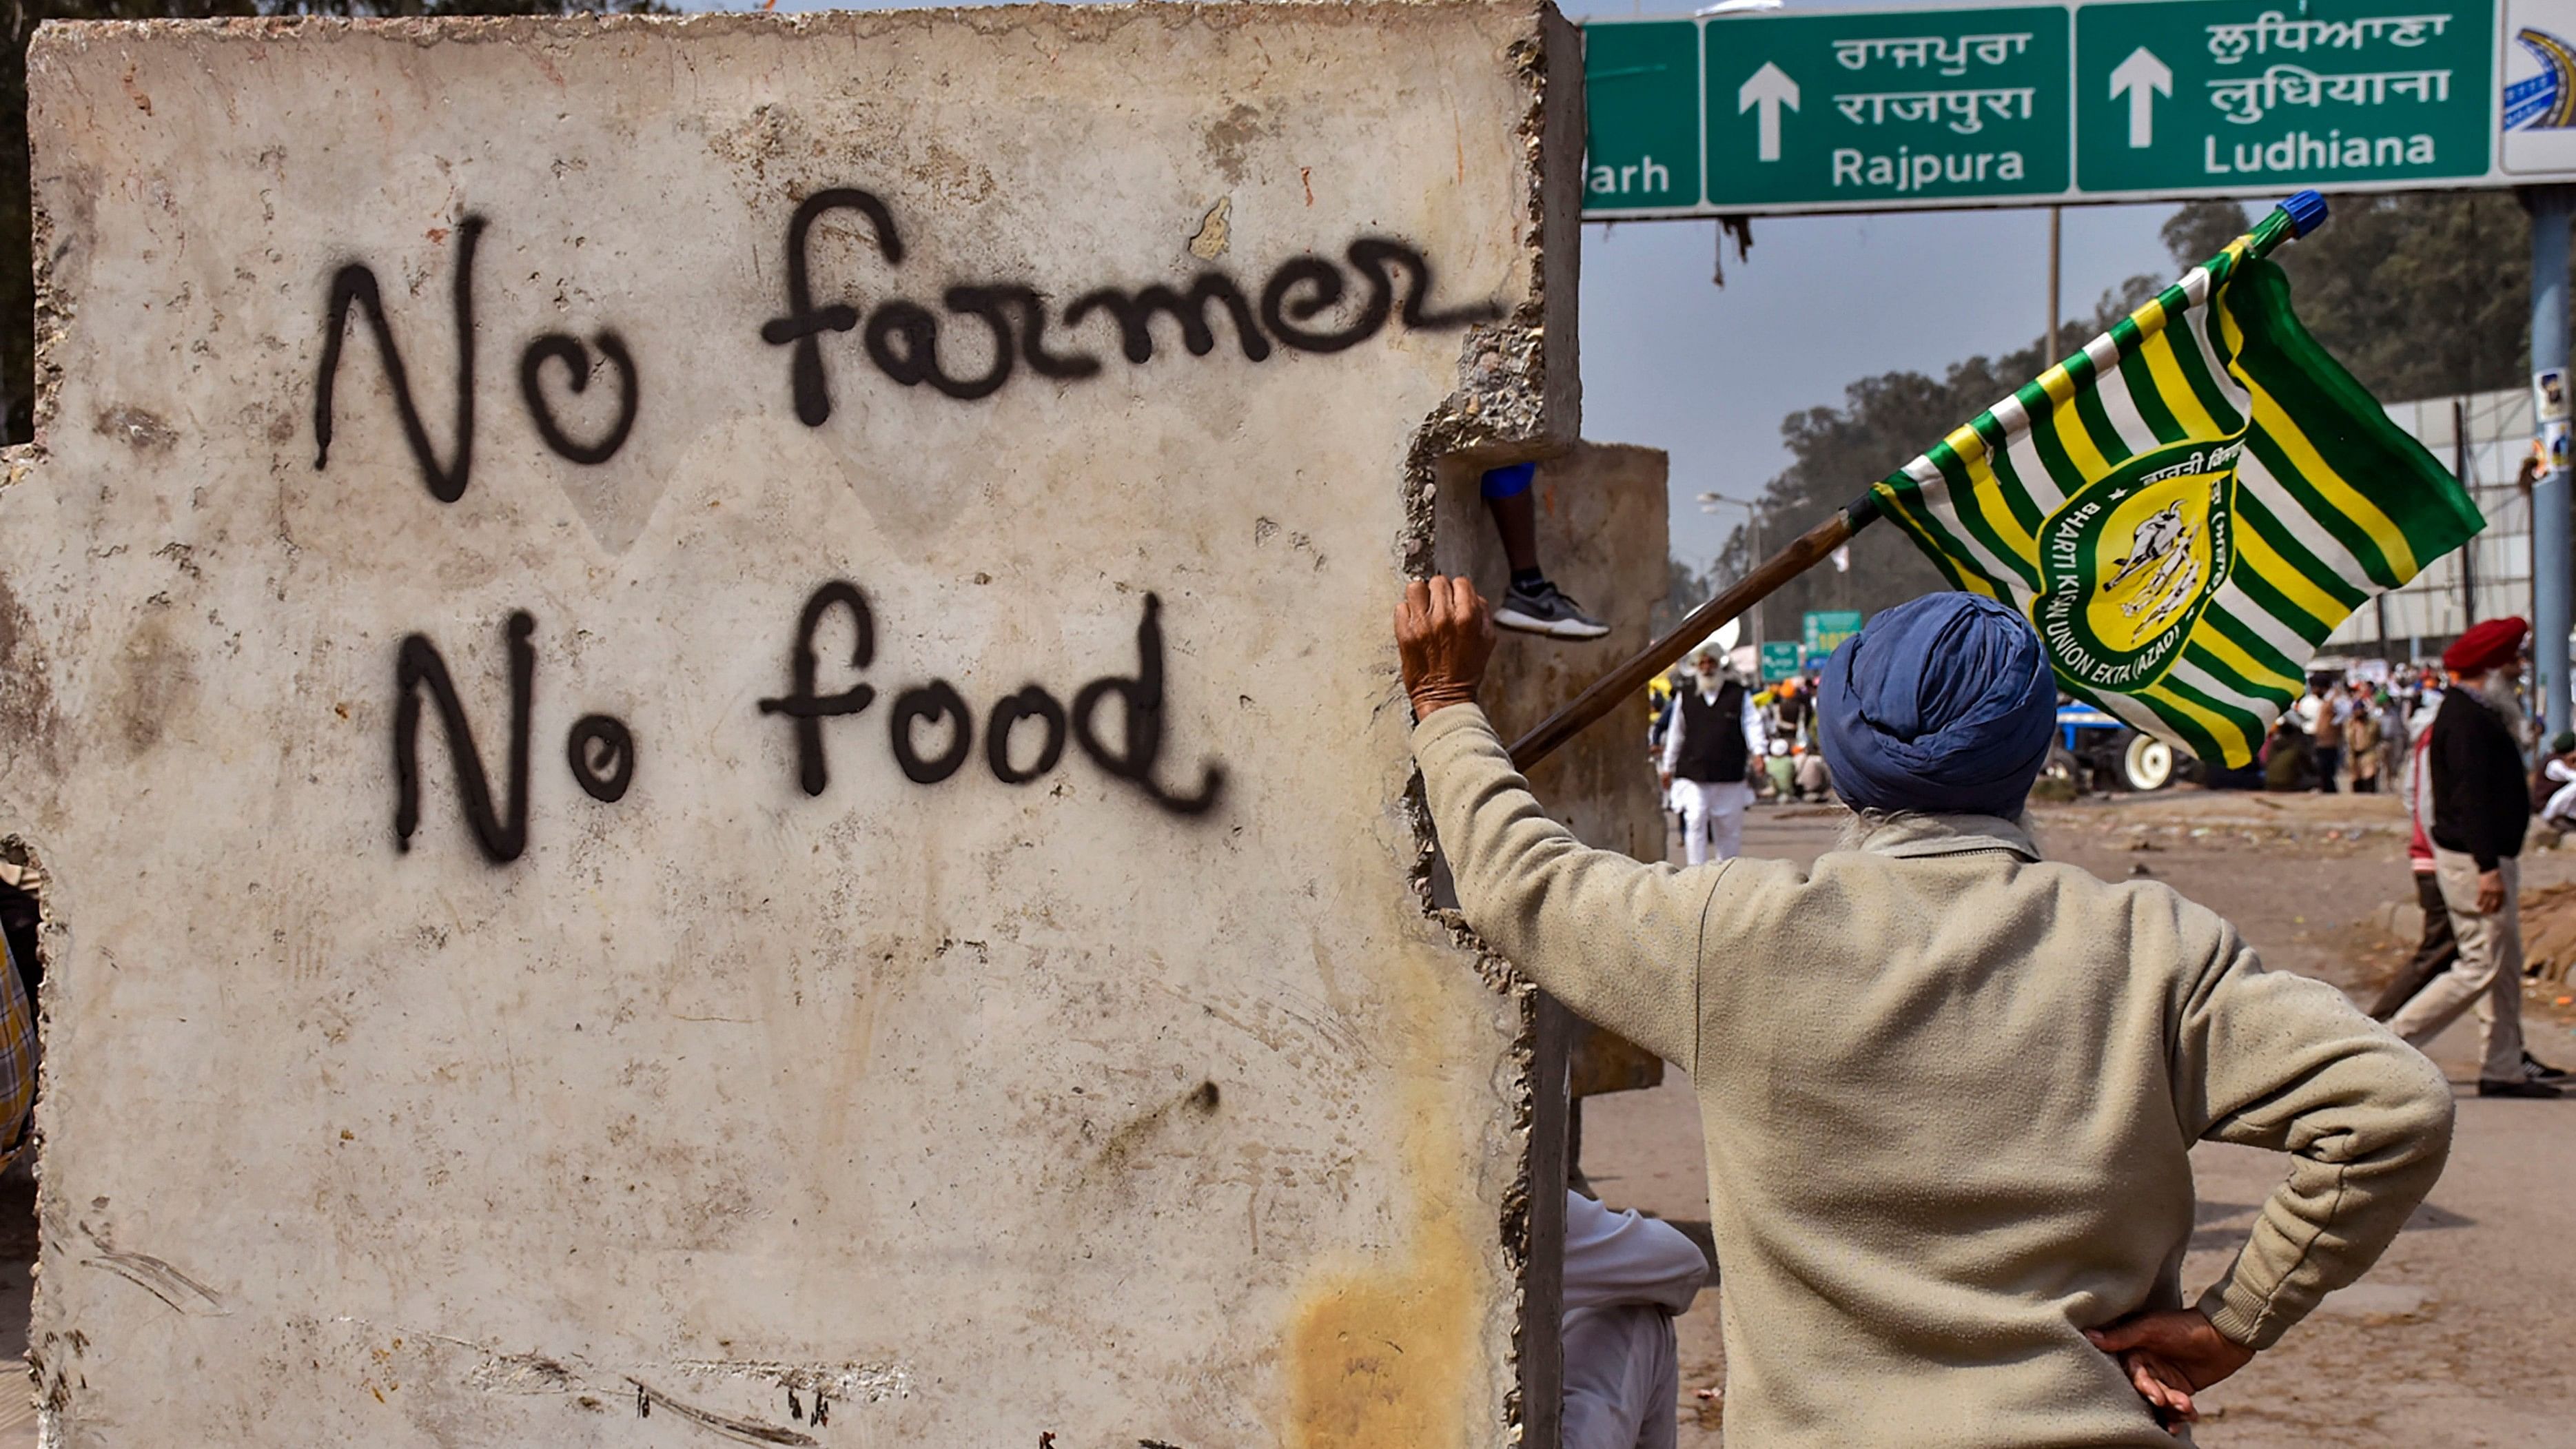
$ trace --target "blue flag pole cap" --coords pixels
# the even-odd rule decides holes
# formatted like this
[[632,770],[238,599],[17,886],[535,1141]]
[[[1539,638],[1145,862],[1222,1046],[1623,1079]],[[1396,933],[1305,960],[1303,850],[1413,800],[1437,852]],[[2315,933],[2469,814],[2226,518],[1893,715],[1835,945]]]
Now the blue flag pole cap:
[[2328,217],[2328,205],[2326,199],[2317,191],[2310,189],[2295,193],[2279,203],[2279,208],[2288,215],[2294,236],[2303,238],[2324,224]]

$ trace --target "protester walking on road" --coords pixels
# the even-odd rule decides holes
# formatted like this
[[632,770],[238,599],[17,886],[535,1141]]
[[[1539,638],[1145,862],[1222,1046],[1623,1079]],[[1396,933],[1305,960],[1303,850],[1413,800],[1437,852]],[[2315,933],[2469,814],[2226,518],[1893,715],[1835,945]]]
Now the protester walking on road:
[[2442,656],[2451,682],[2429,732],[2425,759],[2431,792],[2430,839],[2439,889],[2457,940],[2457,955],[2448,971],[2428,983],[2388,1022],[2391,1030],[2420,1048],[2474,1005],[2481,1025],[2482,1051],[2477,1090],[2482,1097],[2558,1098],[2565,1074],[2531,1061],[2524,1049],[2521,1021],[2522,956],[2518,902],[2519,858],[2532,812],[2520,751],[2519,652],[2528,625],[2517,617],[2484,621],[2464,633]]
[[1700,1249],[1677,1229],[1632,1211],[1614,1212],[1596,1200],[1567,1191],[1562,1281],[1563,1410],[1560,1449],[1672,1449],[1676,1443],[1679,1378],[1674,1317],[1686,1310],[1707,1279],[1708,1264]]
[[[1815,703],[1835,789],[1857,813],[1849,844],[1806,867],[1753,859],[1683,870],[1588,848],[1543,813],[1475,699],[1493,637],[1472,583],[1444,578],[1410,584],[1395,623],[1426,797],[1466,921],[1575,1012],[1683,1066],[1696,1086],[1713,1179],[1712,1230],[1726,1277],[1727,1437],[1733,1449],[1914,1445],[2170,1447],[2160,1416],[2190,1418],[2196,1391],[2229,1376],[2377,1258],[2438,1176],[2448,1148],[2453,1099],[2436,1071],[2322,982],[2266,969],[2226,922],[2151,879],[2113,884],[2041,858],[2021,817],[2055,729],[2055,684],[2037,635],[2012,609],[1969,593],[1939,593],[1881,613],[1833,653]],[[2191,1144],[2205,1138],[2286,1151],[2292,1162],[2232,1267],[2187,1309],[2179,1272],[2195,1228]]]
[[2387,1021],[2431,981],[2446,973],[2457,957],[2457,943],[2438,882],[2434,852],[2426,829],[2431,816],[2431,784],[2425,761],[2434,711],[2429,706],[2412,725],[2413,739],[2398,781],[2406,802],[2410,826],[2408,852],[2410,871],[2423,921],[2416,952],[2383,991],[2369,1013],[2374,1020]]
[[1703,650],[1696,658],[1693,684],[1682,691],[1679,707],[1667,732],[1661,778],[1682,818],[1686,860],[1693,865],[1734,858],[1740,851],[1743,816],[1754,795],[1749,780],[1750,763],[1764,754],[1766,742],[1758,711],[1744,685],[1723,673],[1716,655]]

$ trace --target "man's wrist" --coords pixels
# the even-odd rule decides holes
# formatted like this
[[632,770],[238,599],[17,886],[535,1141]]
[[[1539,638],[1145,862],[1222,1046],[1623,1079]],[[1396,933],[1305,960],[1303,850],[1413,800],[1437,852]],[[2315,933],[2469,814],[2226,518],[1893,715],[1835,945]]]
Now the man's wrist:
[[1450,686],[1433,686],[1411,693],[1413,713],[1417,724],[1438,710],[1456,705],[1476,703],[1476,692],[1472,687]]

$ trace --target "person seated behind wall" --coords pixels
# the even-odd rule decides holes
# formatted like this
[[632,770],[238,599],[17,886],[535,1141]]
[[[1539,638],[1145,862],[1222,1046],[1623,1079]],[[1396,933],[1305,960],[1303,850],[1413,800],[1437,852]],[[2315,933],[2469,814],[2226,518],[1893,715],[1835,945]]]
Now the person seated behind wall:
[[1799,798],[1809,801],[1825,801],[1831,797],[1831,774],[1829,766],[1821,750],[1813,746],[1806,746],[1796,757],[1796,778]]
[[2576,826],[2576,732],[2562,731],[2553,738],[2534,773],[2533,802],[2543,828],[2562,833]]
[[1789,744],[1785,739],[1775,738],[1768,743],[1768,754],[1765,760],[1765,774],[1775,803],[1789,803],[1796,793],[1796,760],[1792,757]]
[[2312,737],[2294,713],[2285,715],[2276,723],[2263,750],[2264,788],[2269,792],[2289,792],[2310,791],[2316,789],[2317,771]]
[[1796,677],[1781,682],[1776,691],[1772,709],[1773,733],[1794,744],[1808,744],[1807,727],[1812,714],[1811,698]]
[[1574,641],[1591,641],[1607,635],[1610,626],[1586,612],[1548,578],[1539,564],[1533,491],[1535,463],[1522,463],[1487,470],[1480,480],[1480,492],[1503,545],[1510,570],[1508,592],[1492,618],[1498,627]]
[[1632,1211],[1614,1212],[1593,1199],[1568,1190],[1563,1277],[1563,1404],[1562,1449],[1673,1449],[1677,1439],[1678,1363],[1673,1318],[1686,1310],[1708,1277],[1708,1264],[1700,1249],[1678,1230]]

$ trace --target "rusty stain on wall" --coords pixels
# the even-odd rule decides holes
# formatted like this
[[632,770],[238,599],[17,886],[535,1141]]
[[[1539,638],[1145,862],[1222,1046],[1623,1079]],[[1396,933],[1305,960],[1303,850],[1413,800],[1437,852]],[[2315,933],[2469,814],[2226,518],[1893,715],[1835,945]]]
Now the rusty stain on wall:
[[1394,1009],[1408,1024],[1399,1070],[1404,1082],[1398,1112],[1405,1201],[1397,1206],[1400,1233],[1394,1244],[1318,1272],[1300,1289],[1286,1335],[1289,1382],[1288,1442],[1292,1449],[1377,1449],[1398,1444],[1426,1449],[1471,1449],[1500,1427],[1476,1422],[1471,1410],[1483,1293],[1497,1255],[1495,1224],[1474,1214],[1478,1198],[1462,1144],[1470,1140],[1455,1106],[1451,1053],[1430,974],[1457,968],[1433,953],[1409,949],[1389,971],[1399,987]]

